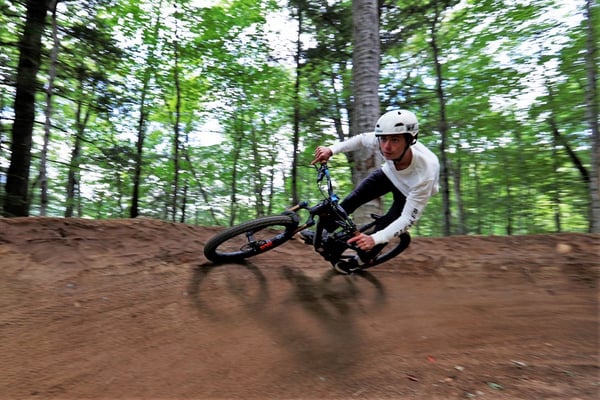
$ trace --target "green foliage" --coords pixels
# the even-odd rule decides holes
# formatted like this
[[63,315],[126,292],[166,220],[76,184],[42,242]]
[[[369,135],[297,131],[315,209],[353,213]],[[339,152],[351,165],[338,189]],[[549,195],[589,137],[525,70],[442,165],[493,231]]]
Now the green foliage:
[[[348,137],[352,104],[352,18],[350,1],[293,1],[288,7],[294,18],[303,20],[300,52],[281,56],[280,46],[269,33],[272,13],[286,11],[274,1],[232,0],[199,6],[197,1],[185,0],[174,2],[136,0],[58,3],[59,43],[55,89],[52,99],[51,136],[48,152],[50,215],[63,215],[67,195],[65,189],[69,173],[76,171],[79,178],[76,201],[79,215],[96,218],[127,217],[133,195],[138,139],[143,138],[140,193],[140,214],[167,219],[173,205],[185,222],[208,225],[225,225],[280,211],[290,204],[292,189],[290,176],[295,105],[299,113],[298,193],[302,200],[319,201],[310,164],[315,147]],[[576,1],[573,15],[558,15],[554,11],[562,3],[549,0],[522,1],[431,1],[380,1],[382,54],[380,88],[382,108],[405,107],[414,110],[421,120],[420,140],[439,154],[441,105],[436,94],[437,75],[432,54],[432,39],[439,48],[449,135],[447,145],[453,233],[482,234],[507,234],[587,230],[590,201],[585,174],[591,170],[590,133],[585,121],[584,91],[588,80],[584,65],[585,27],[581,22],[582,0]],[[0,184],[4,187],[14,92],[18,40],[23,24],[23,4],[0,0]],[[49,57],[53,44],[49,29],[43,41],[46,57],[40,75],[33,157],[40,160],[45,87],[50,71]],[[443,235],[443,201],[440,195],[433,197],[415,232],[420,235]],[[351,173],[345,155],[338,155],[330,162],[340,196],[352,190]],[[39,187],[32,185],[32,212],[39,210]],[[82,142],[80,158],[71,157],[76,134]],[[290,18],[280,32],[294,31],[297,22]],[[36,176],[39,163],[34,161],[32,175]],[[299,86],[295,88],[295,73],[299,71]]]

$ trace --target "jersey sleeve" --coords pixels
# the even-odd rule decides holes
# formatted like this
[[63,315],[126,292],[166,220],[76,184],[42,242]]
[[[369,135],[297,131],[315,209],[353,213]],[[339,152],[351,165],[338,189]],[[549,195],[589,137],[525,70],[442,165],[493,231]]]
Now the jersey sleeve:
[[412,190],[407,197],[403,210],[399,218],[394,221],[384,229],[371,235],[376,244],[380,244],[385,243],[407,231],[419,220],[429,200],[435,184],[434,180],[429,180],[423,182],[417,187]]
[[343,153],[352,151],[357,150],[361,148],[367,147],[373,149],[377,149],[378,145],[377,139],[374,132],[366,132],[354,136],[344,141],[336,143],[329,147],[332,150],[333,154]]

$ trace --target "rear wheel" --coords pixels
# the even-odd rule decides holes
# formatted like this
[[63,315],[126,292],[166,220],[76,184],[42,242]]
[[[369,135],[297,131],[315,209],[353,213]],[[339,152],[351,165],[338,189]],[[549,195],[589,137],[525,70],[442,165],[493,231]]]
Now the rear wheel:
[[206,244],[204,248],[204,254],[206,258],[214,262],[234,261],[254,256],[263,253],[276,247],[288,241],[293,235],[298,224],[297,220],[288,215],[279,215],[275,216],[265,217],[250,221],[241,224],[227,229],[212,237]]
[[407,232],[400,235],[397,241],[389,242],[374,259],[371,263],[363,267],[363,269],[372,267],[379,264],[383,263],[393,258],[404,251],[409,245],[411,241],[411,236]]

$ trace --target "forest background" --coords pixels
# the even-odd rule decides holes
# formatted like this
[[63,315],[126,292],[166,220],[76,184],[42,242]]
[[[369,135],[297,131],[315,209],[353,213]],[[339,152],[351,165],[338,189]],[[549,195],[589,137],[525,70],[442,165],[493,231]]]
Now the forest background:
[[[414,232],[420,235],[490,234],[523,234],[547,232],[600,232],[597,48],[598,6],[595,1],[510,0],[342,1],[194,0],[96,0],[74,1],[38,0],[16,1],[0,0],[0,196],[5,217],[40,215],[104,219],[144,216],[201,225],[229,225],[264,215],[278,213],[300,200],[318,201],[314,171],[310,164],[315,146],[351,137],[374,125],[377,114],[394,107],[414,110],[420,121],[419,139],[441,157],[441,194],[433,198]],[[343,196],[376,162],[377,154],[336,155],[330,162],[337,192]],[[359,72],[365,69],[376,74],[375,103],[363,108],[357,88],[372,85]],[[374,45],[356,38],[362,28],[377,32]],[[364,5],[377,12],[375,18],[357,18]],[[376,58],[363,66],[357,54]],[[375,206],[384,209],[388,198]]]

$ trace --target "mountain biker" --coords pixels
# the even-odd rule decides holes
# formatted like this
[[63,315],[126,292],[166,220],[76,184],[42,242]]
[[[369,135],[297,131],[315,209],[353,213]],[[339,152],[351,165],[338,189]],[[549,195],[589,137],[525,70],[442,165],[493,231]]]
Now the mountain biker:
[[[328,147],[320,145],[315,151],[315,157],[311,164],[325,162],[335,154],[357,150],[363,147],[378,149],[386,160],[382,167],[372,172],[339,204],[348,214],[352,214],[359,206],[391,192],[393,196],[393,203],[385,215],[377,220],[375,231],[372,235],[361,233],[348,240],[348,244],[354,244],[364,251],[368,251],[368,259],[373,259],[389,241],[408,231],[419,219],[430,197],[438,192],[439,164],[437,156],[425,146],[417,140],[419,126],[415,114],[407,110],[393,110],[385,113],[378,119],[374,132],[363,133]],[[346,260],[340,260],[334,267],[338,273],[347,274],[358,271],[364,265],[357,256]],[[314,232],[306,230],[300,234],[307,241],[311,240]]]

